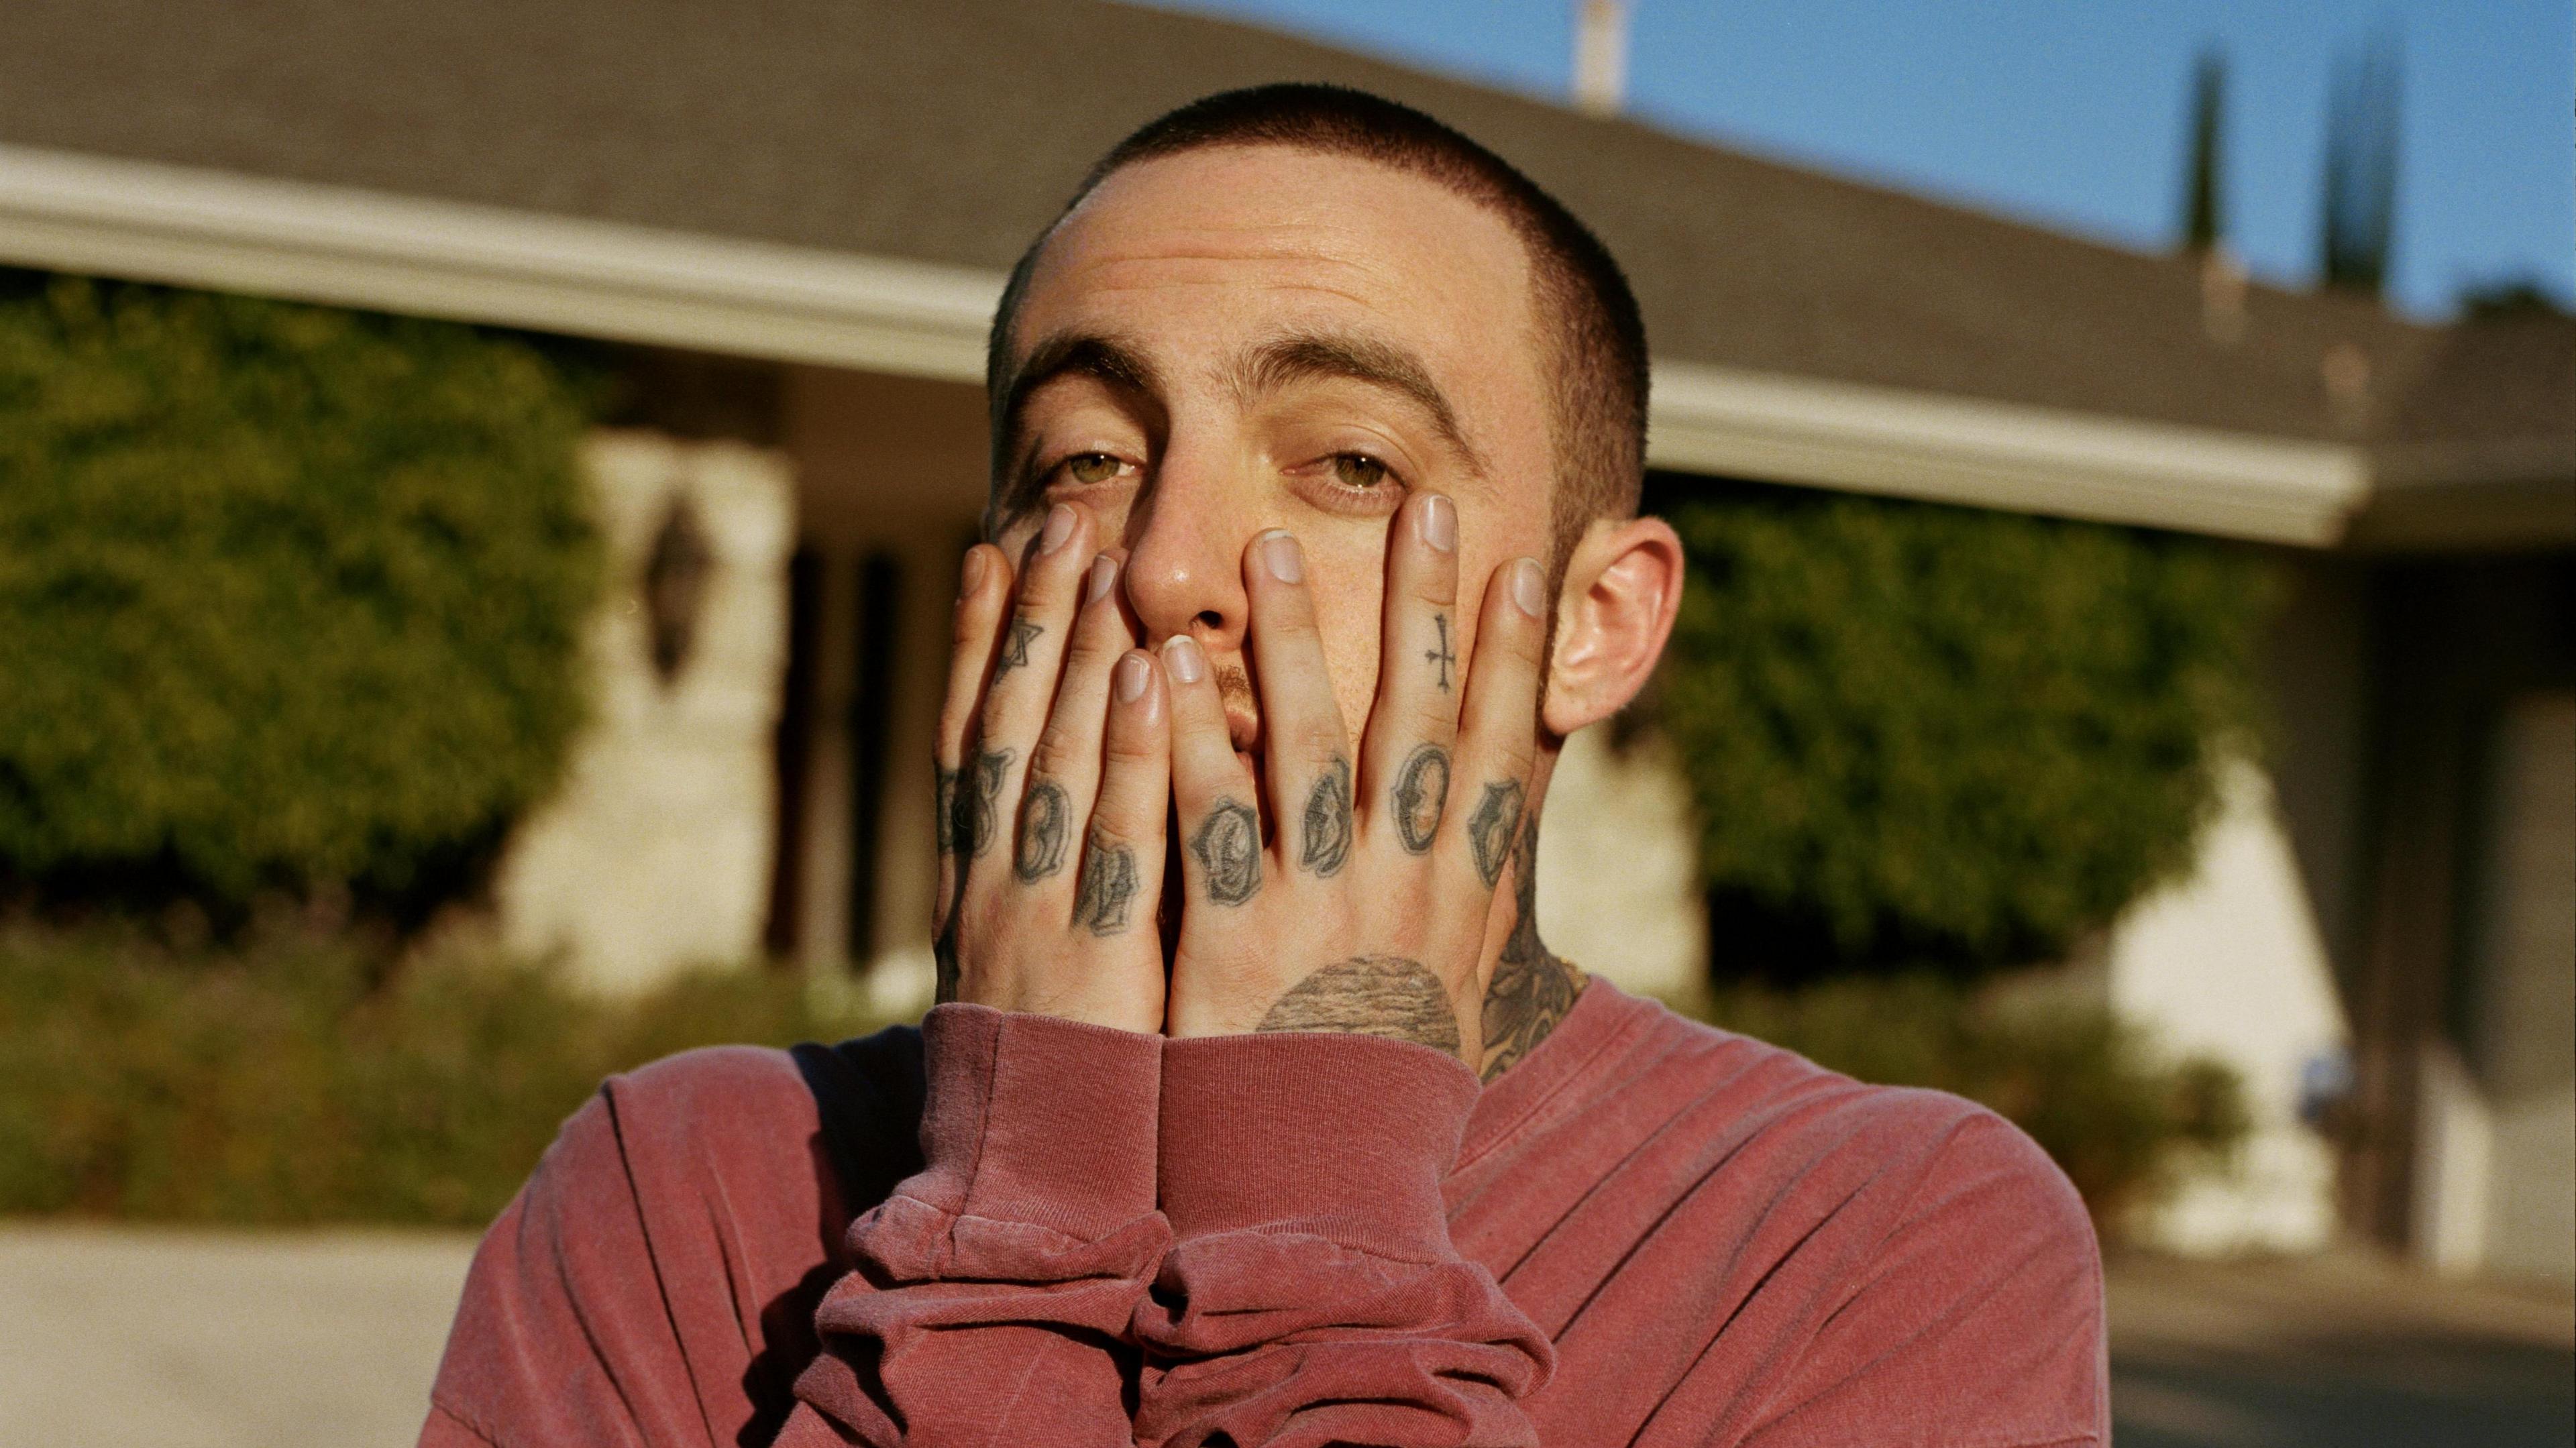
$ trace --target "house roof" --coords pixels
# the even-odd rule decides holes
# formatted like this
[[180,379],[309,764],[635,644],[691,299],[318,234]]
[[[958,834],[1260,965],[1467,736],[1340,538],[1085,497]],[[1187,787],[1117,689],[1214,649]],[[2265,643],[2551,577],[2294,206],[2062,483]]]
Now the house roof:
[[[2276,444],[2450,446],[2464,440],[2576,440],[2565,394],[2527,381],[2576,366],[2576,328],[2494,345],[2398,318],[2368,301],[2244,286],[2240,322],[2213,329],[2203,268],[2188,259],[2136,253],[1387,64],[1239,24],[1091,0],[755,0],[715,7],[690,0],[338,0],[19,0],[0,51],[0,147],[165,166],[842,257],[925,263],[986,279],[1008,266],[1098,154],[1141,120],[1211,89],[1278,79],[1337,80],[1415,103],[1489,143],[1591,221],[1631,273],[1646,314],[1659,376],[1716,382],[1718,432],[1745,379],[1817,383],[1837,405],[1922,397],[2143,426],[2119,446],[2152,452],[2168,429]],[[2300,460],[2296,486],[2324,496],[2341,485]],[[1719,466],[1751,454],[1732,444],[1696,455]]]

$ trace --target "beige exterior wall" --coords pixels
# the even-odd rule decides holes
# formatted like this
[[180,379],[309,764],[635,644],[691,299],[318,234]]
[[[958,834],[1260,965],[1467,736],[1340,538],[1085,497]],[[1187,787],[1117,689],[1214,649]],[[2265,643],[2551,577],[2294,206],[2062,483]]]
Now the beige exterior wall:
[[2472,900],[2459,1038],[2430,1044],[2420,1086],[2415,1238],[2422,1256],[2440,1271],[2576,1281],[2576,692],[2526,695],[2507,706],[2492,735],[2482,816],[2481,889]]
[[2254,1130],[2234,1168],[2191,1181],[2145,1225],[2146,1236],[2168,1249],[2197,1253],[2313,1250],[2327,1245],[2337,1229],[2334,1155],[2329,1143],[2299,1120],[2302,1075],[2312,1061],[2344,1054],[2350,1040],[2326,945],[2267,772],[2242,759],[2226,769],[2220,813],[2205,832],[2192,874],[2134,905],[2115,927],[2108,951],[2109,998],[2113,1008],[2170,1052],[2214,1057],[2241,1077]]
[[[502,935],[515,950],[564,956],[575,978],[600,990],[644,989],[694,964],[747,962],[759,953],[772,857],[772,738],[784,650],[782,576],[792,528],[793,484],[785,459],[735,444],[692,444],[634,431],[595,434],[584,458],[609,556],[611,588],[585,642],[596,716],[575,750],[565,784],[513,837],[495,882]],[[711,562],[688,662],[666,683],[653,666],[641,578],[652,543],[675,503],[685,497],[695,509]]]
[[1613,749],[1607,726],[1594,726],[1570,736],[1549,786],[1539,851],[1538,910],[1542,935],[1554,952],[1632,993],[1675,997],[1693,992],[1706,979],[1707,920],[1697,882],[1696,838],[1688,791],[1667,745],[1651,737],[1626,750]]

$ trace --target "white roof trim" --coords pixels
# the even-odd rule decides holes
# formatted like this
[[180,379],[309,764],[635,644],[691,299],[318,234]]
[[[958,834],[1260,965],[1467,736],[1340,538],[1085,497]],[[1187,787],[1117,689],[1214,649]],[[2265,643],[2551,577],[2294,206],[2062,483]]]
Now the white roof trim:
[[0,145],[0,260],[57,270],[129,277],[472,321],[981,383],[984,336],[1004,279],[995,273],[149,163]]
[[[840,253],[76,153],[0,145],[0,262],[907,375],[980,383],[985,332],[1004,279],[996,272]],[[2367,456],[2357,447],[2292,442],[1930,394],[1667,362],[1655,366],[1649,460],[1658,466],[2305,545],[2333,544],[2368,491]]]
[[2319,547],[2337,542],[2371,485],[2367,454],[2359,447],[2294,441],[1846,383],[1758,374],[1689,363],[1659,363],[1654,371],[1649,459],[1663,467]]

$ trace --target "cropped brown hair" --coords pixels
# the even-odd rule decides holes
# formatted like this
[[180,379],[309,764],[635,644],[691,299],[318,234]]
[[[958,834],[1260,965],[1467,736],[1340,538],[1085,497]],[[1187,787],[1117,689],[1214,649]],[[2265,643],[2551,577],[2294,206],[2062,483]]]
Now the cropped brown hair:
[[[1563,205],[1492,151],[1422,112],[1364,91],[1317,84],[1276,84],[1217,93],[1164,114],[1126,137],[1095,165],[1058,216],[1057,223],[1112,174],[1128,165],[1208,147],[1274,145],[1376,162],[1432,180],[1501,216],[1526,247],[1554,385],[1551,445],[1557,475],[1550,520],[1559,566],[1592,518],[1633,514],[1642,482],[1649,364],[1642,318],[1626,278],[1606,247]],[[1004,400],[1013,380],[1010,334],[1035,265],[1056,223],[1050,223],[1014,266],[988,339],[987,385],[993,403],[997,484]]]

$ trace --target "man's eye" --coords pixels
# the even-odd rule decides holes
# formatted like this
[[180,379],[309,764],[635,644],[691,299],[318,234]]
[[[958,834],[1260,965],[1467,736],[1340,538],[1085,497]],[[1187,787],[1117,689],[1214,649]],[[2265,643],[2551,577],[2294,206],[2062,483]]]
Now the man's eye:
[[1124,463],[1113,455],[1095,452],[1078,454],[1068,459],[1065,464],[1067,472],[1077,483],[1091,485],[1108,482],[1117,477]]
[[1341,453],[1333,455],[1331,462],[1335,479],[1344,486],[1361,491],[1374,490],[1388,481],[1390,475],[1387,465],[1374,457],[1358,453]]

